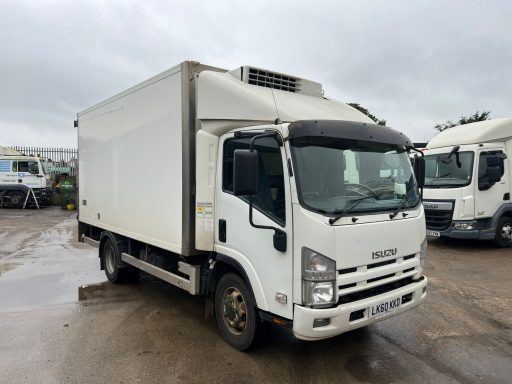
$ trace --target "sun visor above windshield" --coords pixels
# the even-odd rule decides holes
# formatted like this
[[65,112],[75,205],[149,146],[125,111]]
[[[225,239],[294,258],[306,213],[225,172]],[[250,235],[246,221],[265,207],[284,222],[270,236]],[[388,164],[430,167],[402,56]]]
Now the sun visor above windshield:
[[355,140],[360,140],[408,147],[414,147],[408,137],[402,133],[384,126],[373,124],[349,121],[329,120],[304,120],[294,122],[289,125],[289,139],[311,136],[324,137],[330,137]]

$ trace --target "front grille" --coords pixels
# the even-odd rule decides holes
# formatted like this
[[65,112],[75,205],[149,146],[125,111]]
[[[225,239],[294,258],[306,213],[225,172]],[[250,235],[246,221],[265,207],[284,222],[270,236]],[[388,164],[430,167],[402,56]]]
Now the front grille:
[[377,289],[382,286],[386,287],[395,282],[414,277],[418,273],[420,266],[420,258],[419,254],[409,254],[393,259],[376,262],[371,264],[348,268],[338,270],[337,280],[338,292],[337,292],[339,300],[343,301],[347,296],[350,301],[359,300],[358,297],[364,298],[364,292],[371,296],[374,289]]
[[348,268],[339,270],[338,273],[341,274],[345,274],[355,272],[357,271],[357,268],[355,267],[351,267],[353,268]]
[[433,210],[425,209],[426,227],[430,230],[442,231],[450,227],[452,219],[452,210]]
[[[392,264],[396,262],[396,259],[390,259],[392,260],[388,260],[372,264],[368,265],[367,268],[367,269],[371,269],[380,267],[386,265]],[[410,255],[405,257],[404,258],[405,261],[408,256],[410,259],[410,256],[414,257],[414,255]]]
[[[367,283],[371,283],[376,281],[383,280],[392,277],[396,276],[395,275],[395,273],[391,274],[381,276],[374,278],[369,279],[368,278]],[[414,268],[413,269],[414,271]]]
[[338,304],[345,304],[365,299],[371,297],[386,293],[405,286],[413,283],[412,277],[408,277],[406,278],[365,290],[345,295],[339,297]]
[[267,71],[250,68],[249,71],[249,76],[248,83],[254,85],[270,88],[292,92],[296,92],[297,84],[297,80],[292,77],[271,72]]

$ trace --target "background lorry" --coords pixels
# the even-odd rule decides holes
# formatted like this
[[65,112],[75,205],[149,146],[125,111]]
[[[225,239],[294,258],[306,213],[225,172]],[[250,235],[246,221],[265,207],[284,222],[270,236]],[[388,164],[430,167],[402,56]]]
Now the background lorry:
[[427,280],[421,272],[427,251],[424,212],[408,154],[411,144],[405,134],[377,125],[359,111],[325,97],[320,83],[248,66],[229,71],[187,61],[83,111],[77,117],[79,152],[79,240],[99,247],[100,263],[110,281],[119,282],[135,279],[140,269],[196,295],[206,296],[207,314],[215,315],[222,336],[233,346],[243,351],[255,343],[266,324],[271,323],[290,328],[295,336],[308,341],[330,337],[412,309],[425,299]]
[[31,188],[40,206],[46,206],[51,205],[52,199],[51,178],[44,160],[38,157],[32,156],[26,156],[9,149],[9,151],[0,151],[0,196],[2,204],[6,206],[21,207],[25,202],[28,193],[30,200],[26,202],[31,205],[35,203],[30,192]]
[[492,240],[498,247],[512,247],[512,216],[511,189],[512,119],[504,118],[472,123],[448,129],[440,133],[429,142],[425,151],[426,173],[424,197],[427,231],[429,235],[455,238]]

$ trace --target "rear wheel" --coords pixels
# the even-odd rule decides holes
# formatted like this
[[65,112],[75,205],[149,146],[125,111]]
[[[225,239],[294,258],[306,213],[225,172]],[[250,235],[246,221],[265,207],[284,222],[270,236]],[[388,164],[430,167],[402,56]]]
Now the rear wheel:
[[241,277],[233,273],[226,273],[218,282],[215,295],[215,307],[216,317],[219,329],[222,335],[227,342],[235,348],[242,351],[251,348],[259,339],[263,330],[260,318],[256,310],[256,306],[251,294],[246,284]]
[[495,238],[492,243],[501,248],[512,247],[512,217],[502,217],[498,222]]
[[103,262],[105,273],[109,281],[116,283],[124,283],[136,280],[139,274],[139,270],[133,267],[129,267],[119,268],[120,260],[120,254],[117,245],[111,238],[107,238],[103,246],[102,250],[102,254]]

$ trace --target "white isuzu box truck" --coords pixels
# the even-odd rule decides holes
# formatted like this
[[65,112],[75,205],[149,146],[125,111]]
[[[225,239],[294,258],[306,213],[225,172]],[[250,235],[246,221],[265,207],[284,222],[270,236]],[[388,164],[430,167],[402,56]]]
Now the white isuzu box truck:
[[111,282],[133,279],[141,269],[193,294],[206,296],[207,313],[216,316],[220,331],[228,343],[243,351],[255,343],[267,322],[291,328],[296,337],[307,340],[325,339],[409,310],[425,300],[427,280],[422,272],[426,251],[425,218],[417,183],[408,155],[412,145],[406,136],[389,128],[379,126],[353,108],[325,97],[321,84],[296,77],[246,66],[230,71],[187,61],[92,107],[78,113],[79,161],[79,240],[98,246],[101,266]]
[[426,175],[424,197],[427,231],[429,235],[455,238],[492,240],[498,247],[512,247],[512,205],[510,195],[512,191],[510,174],[512,167],[512,118],[504,118],[477,122],[451,128],[440,133],[429,142],[425,151]]

